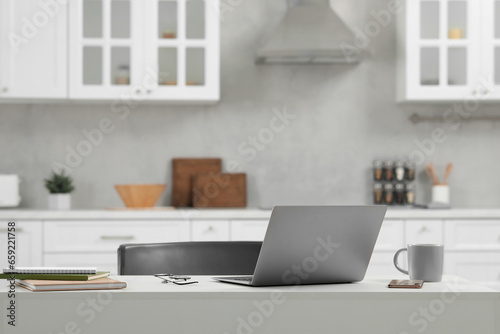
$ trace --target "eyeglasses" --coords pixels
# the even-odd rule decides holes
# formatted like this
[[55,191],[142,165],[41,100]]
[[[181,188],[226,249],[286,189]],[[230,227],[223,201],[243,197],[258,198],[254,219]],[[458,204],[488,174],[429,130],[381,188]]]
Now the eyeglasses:
[[193,280],[192,281],[190,276],[180,275],[168,274],[164,273],[166,274],[154,274],[153,276],[161,279],[163,281],[160,283],[164,283],[166,284],[170,282],[179,285],[185,285],[189,284],[198,283],[198,281]]

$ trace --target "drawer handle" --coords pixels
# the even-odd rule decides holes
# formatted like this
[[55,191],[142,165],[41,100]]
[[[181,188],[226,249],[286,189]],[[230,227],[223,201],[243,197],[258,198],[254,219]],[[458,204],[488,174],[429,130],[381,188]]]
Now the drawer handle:
[[[8,229],[9,228],[0,228],[0,233],[5,233],[9,232]],[[23,232],[23,229],[21,228],[15,228],[15,232],[13,233],[18,233]]]
[[122,236],[116,235],[117,236],[109,235],[102,235],[101,238],[103,240],[129,240],[134,239],[134,236],[132,235],[126,235]]

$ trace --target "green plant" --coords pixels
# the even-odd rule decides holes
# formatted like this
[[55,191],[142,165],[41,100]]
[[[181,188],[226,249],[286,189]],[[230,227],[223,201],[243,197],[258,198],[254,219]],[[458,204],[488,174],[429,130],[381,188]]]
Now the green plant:
[[71,193],[74,189],[73,181],[72,177],[66,174],[64,170],[62,170],[57,174],[54,170],[50,177],[44,180],[45,182],[45,186],[51,194],[60,194]]

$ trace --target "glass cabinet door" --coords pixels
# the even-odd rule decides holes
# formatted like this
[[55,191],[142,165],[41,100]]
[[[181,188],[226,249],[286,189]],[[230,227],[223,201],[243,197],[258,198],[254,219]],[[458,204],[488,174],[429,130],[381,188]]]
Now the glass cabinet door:
[[410,39],[412,44],[408,51],[416,66],[408,69],[410,84],[413,90],[430,99],[446,96],[450,98],[464,98],[474,92],[472,87],[476,84],[479,71],[479,41],[480,37],[479,16],[479,2],[471,0],[420,0],[414,4],[419,15],[409,14],[409,26],[413,23],[418,29],[408,29],[414,32]]
[[[146,46],[145,51],[146,65],[157,86],[148,93],[148,99],[173,99],[186,100],[207,99],[218,99],[219,89],[219,59],[219,24],[216,12],[218,8],[210,6],[210,2],[202,0],[153,0],[146,3],[147,17],[151,20],[145,36]],[[214,63],[209,66],[209,60]]]
[[139,82],[138,76],[140,72],[141,56],[139,45],[140,41],[138,26],[141,20],[140,14],[142,7],[141,2],[137,0],[76,0],[72,5],[70,14],[75,26],[70,39],[70,53],[71,65],[70,72],[72,70],[70,95],[76,98],[80,97],[109,98],[113,96],[119,98],[121,93],[130,93],[133,86]]
[[479,95],[486,98],[499,99],[500,97],[500,0],[489,0],[485,2],[489,6],[485,6],[483,14],[486,19],[485,26],[485,32],[483,35],[484,42],[483,49],[485,60],[483,64],[482,76],[484,80],[478,89]]

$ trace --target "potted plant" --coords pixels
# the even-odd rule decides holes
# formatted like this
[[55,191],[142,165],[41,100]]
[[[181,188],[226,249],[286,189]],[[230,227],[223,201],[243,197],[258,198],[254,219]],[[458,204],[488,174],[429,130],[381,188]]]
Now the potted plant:
[[71,207],[71,197],[70,193],[74,190],[73,180],[71,176],[67,175],[65,171],[63,169],[58,173],[53,171],[50,177],[45,180],[45,186],[49,192],[48,202],[48,206],[49,210],[69,210]]

